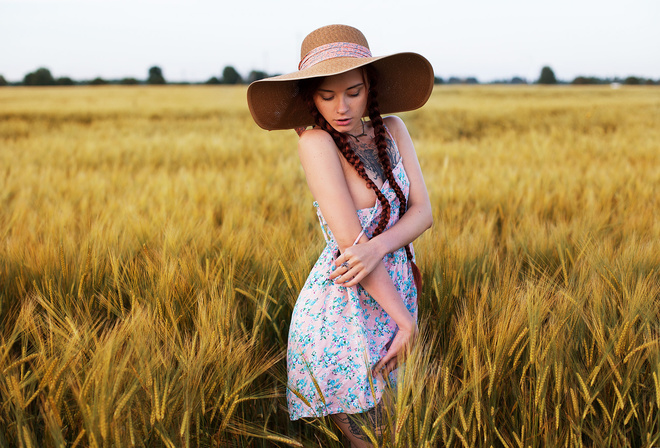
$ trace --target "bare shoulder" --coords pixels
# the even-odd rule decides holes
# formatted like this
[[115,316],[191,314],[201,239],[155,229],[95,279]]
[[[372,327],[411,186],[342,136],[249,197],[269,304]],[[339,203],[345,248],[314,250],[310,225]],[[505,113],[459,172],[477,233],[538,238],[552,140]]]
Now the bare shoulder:
[[385,124],[395,138],[398,139],[398,136],[409,136],[409,134],[406,125],[400,117],[393,115],[384,118],[383,120]]
[[403,121],[398,117],[394,116],[390,116],[385,119],[388,127],[396,143],[401,155],[406,174],[410,182],[410,190],[408,202],[409,206],[421,207],[429,217],[430,222],[432,222],[430,201],[428,195],[420,165],[411,137]]
[[340,163],[337,146],[329,133],[323,130],[317,129],[311,129],[304,132],[300,137],[298,143],[298,151],[301,162],[305,171],[312,169],[313,171],[325,165],[333,165],[340,166]]
[[328,147],[328,146],[336,148],[334,141],[328,132],[320,129],[309,129],[302,133],[299,139],[298,144],[299,149],[304,151],[310,149],[320,147]]
[[397,116],[386,116],[383,120],[395,141],[400,153],[404,159],[416,158],[416,155],[412,140],[405,124],[402,119]]

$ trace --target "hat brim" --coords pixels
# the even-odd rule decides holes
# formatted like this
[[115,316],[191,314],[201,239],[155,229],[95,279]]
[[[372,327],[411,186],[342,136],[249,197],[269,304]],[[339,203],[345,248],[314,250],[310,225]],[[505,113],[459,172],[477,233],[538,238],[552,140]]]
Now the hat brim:
[[255,122],[262,128],[268,130],[280,130],[312,125],[314,121],[299,91],[299,80],[336,75],[371,64],[378,71],[378,101],[381,114],[389,114],[414,110],[424,105],[430,96],[433,88],[434,75],[432,67],[428,60],[419,54],[408,52],[379,57],[359,58],[344,57],[329,59],[306,69],[253,82],[248,88],[247,96],[249,109]]

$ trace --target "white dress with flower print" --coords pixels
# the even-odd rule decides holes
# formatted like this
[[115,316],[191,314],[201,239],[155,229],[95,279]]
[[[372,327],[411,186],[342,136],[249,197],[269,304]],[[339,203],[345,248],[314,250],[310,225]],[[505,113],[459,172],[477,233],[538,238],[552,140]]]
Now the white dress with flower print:
[[[339,413],[355,414],[370,410],[380,399],[386,384],[380,374],[370,380],[371,369],[384,355],[397,330],[395,322],[361,286],[345,287],[336,284],[328,278],[333,269],[338,246],[316,203],[315,204],[327,244],[308,277],[300,293],[294,308],[289,332],[287,358],[288,378],[287,397],[291,420],[307,417],[318,417]],[[402,248],[385,256],[384,263],[409,312],[417,319],[417,293],[414,283],[411,265],[406,256],[405,249]],[[381,206],[377,200],[375,206],[357,211],[364,232],[369,238],[377,226]],[[400,204],[394,190],[387,181],[380,188],[392,205],[387,229],[397,222]],[[409,182],[400,157],[393,169],[394,176],[407,199],[409,192]]]

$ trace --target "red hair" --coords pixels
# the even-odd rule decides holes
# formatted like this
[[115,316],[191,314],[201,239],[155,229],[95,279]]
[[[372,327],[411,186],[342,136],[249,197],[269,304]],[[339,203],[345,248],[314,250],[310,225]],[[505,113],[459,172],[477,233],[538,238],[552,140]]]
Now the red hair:
[[[391,205],[388,200],[367,174],[362,162],[349,143],[348,135],[337,131],[332,127],[317,109],[313,99],[314,94],[324,78],[314,78],[300,81],[300,88],[303,95],[317,126],[329,133],[343,156],[351,165],[370,188],[374,191],[381,206],[381,211],[378,218],[378,224],[372,235],[377,236],[384,231],[388,223],[391,210]],[[393,175],[393,169],[387,149],[388,145],[388,136],[380,112],[377,99],[378,75],[376,70],[371,66],[366,66],[362,73],[368,80],[367,112],[374,130],[374,139],[377,149],[378,158],[383,170],[385,178],[393,189],[400,203],[399,210],[399,218],[401,218],[407,209],[407,200],[400,186]],[[412,253],[409,244],[405,248],[408,260],[412,262]]]

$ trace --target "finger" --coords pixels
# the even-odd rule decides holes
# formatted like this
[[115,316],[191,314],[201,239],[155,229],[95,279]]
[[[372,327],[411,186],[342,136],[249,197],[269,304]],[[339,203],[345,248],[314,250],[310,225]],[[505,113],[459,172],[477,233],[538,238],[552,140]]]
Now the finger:
[[332,280],[337,278],[346,274],[350,268],[345,265],[346,261],[335,268],[335,270],[330,273],[329,278]]
[[335,283],[340,284],[343,286],[347,286],[346,282],[351,281],[355,275],[357,275],[358,271],[354,266],[353,268],[344,266],[341,266],[335,270],[335,272],[340,271],[336,277]]
[[385,355],[376,365],[373,369],[373,371],[377,373],[378,372],[395,356],[395,353],[390,350]]
[[344,286],[349,287],[355,286],[366,276],[361,272],[354,276],[348,282],[344,283]]
[[398,357],[395,357],[387,363],[384,367],[384,371],[388,374],[395,370],[398,366]]
[[382,377],[386,377],[393,371],[398,367],[398,357],[395,356],[381,367],[378,371],[384,376]]
[[339,256],[335,259],[335,264],[338,268],[342,263],[347,262],[348,262],[351,257],[351,247],[350,247],[345,250],[345,251],[341,252]]
[[345,287],[349,287],[351,286],[347,283],[353,279],[350,275],[348,275],[344,274],[337,277],[334,282],[336,284]]

